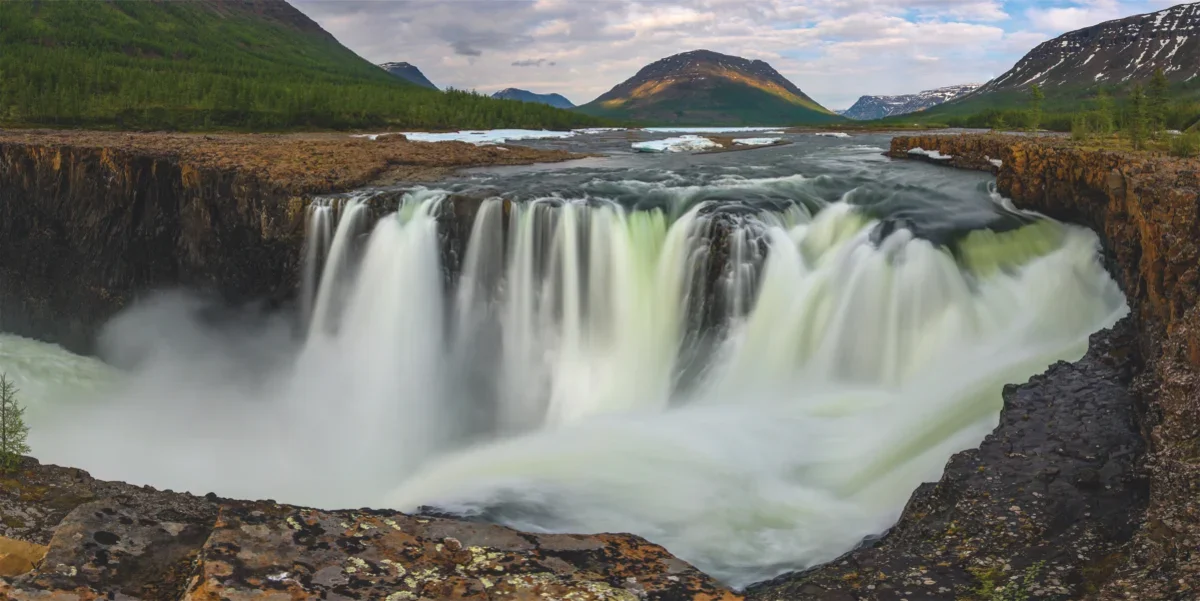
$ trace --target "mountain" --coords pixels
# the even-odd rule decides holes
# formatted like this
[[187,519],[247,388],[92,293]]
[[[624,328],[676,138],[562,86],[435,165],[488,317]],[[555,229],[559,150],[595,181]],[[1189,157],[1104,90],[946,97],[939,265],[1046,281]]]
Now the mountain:
[[1091,108],[1100,90],[1108,91],[1120,104],[1134,84],[1145,84],[1157,69],[1162,69],[1172,84],[1170,93],[1174,100],[1167,119],[1169,128],[1181,128],[1196,119],[1200,106],[1196,103],[1200,92],[1200,3],[1181,5],[1151,13],[1110,21],[1067,33],[1039,45],[1026,55],[1011,69],[967,95],[901,120],[907,122],[937,123],[955,126],[986,127],[1001,119],[1010,127],[1021,127],[1022,113],[1029,105],[1029,90],[1036,83],[1045,93],[1043,127],[1069,129],[1074,114]]
[[0,3],[0,125],[178,130],[219,129],[281,130],[296,129],[467,128],[496,127],[563,128],[596,124],[596,118],[533,104],[516,105],[462,92],[444,93],[409,84],[356,55],[309,18],[283,0],[196,0],[186,1],[94,0],[56,1],[7,0]]
[[721,54],[705,50],[697,50],[662,59],[643,68],[634,76],[578,110],[591,115],[661,124],[694,125],[771,125],[814,124],[841,121],[841,117],[817,103],[765,62]]
[[1111,21],[1068,33],[1041,44],[1025,56],[1009,71],[981,87],[980,94],[1010,90],[1020,90],[1036,84],[1046,89],[1061,87],[1091,87],[1101,84],[1118,84],[1149,79],[1156,69],[1162,69],[1170,80],[1178,82],[1188,81],[1200,75],[1200,3],[1180,5],[1153,13]]
[[914,94],[891,96],[863,96],[849,109],[842,113],[846,117],[857,120],[870,120],[918,112],[955,99],[971,92],[980,87],[980,84],[965,84],[924,91]]
[[568,109],[575,108],[575,105],[566,98],[558,94],[538,94],[524,90],[513,88],[508,88],[493,94],[493,98],[544,104],[559,108]]
[[380,63],[379,67],[391,74],[401,78],[411,83],[427,88],[437,90],[437,86],[430,82],[421,71],[417,67],[406,62],[390,62],[381,64]]

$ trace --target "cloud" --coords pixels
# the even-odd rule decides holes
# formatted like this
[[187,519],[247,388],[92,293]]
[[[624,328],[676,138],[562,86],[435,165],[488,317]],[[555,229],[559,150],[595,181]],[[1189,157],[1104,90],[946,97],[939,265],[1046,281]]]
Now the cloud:
[[1068,6],[1049,8],[1029,8],[1026,13],[1029,20],[1035,29],[1042,31],[1061,32],[1079,29],[1123,16],[1120,3],[1116,0],[1081,0]]
[[460,55],[477,57],[482,55],[482,51],[473,47],[467,42],[459,40],[450,43],[455,53]]
[[373,62],[408,61],[440,84],[465,89],[491,90],[511,87],[561,93],[581,103],[593,99],[655,60],[677,53],[701,48],[766,61],[829,108],[845,108],[863,94],[896,94],[966,82],[981,82],[1005,72],[1036,44],[1060,33],[1107,19],[1154,10],[1170,0],[610,0],[598,1],[564,0],[297,0],[297,6],[355,51]]
[[544,58],[540,58],[536,59],[528,59],[512,62],[510,66],[519,67],[529,67],[556,66],[558,62],[548,60]]

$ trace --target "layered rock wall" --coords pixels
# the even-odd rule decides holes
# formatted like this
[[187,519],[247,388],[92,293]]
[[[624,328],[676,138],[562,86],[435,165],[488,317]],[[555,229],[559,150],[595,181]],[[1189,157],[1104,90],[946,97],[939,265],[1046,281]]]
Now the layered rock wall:
[[986,153],[1003,161],[997,177],[998,191],[1020,207],[1091,228],[1098,233],[1108,256],[1110,270],[1123,286],[1132,309],[1136,345],[1143,364],[1132,386],[1140,405],[1140,425],[1149,447],[1145,463],[1152,493],[1144,521],[1103,592],[1104,599],[1183,599],[1200,595],[1200,165],[1196,161],[1082,148],[1062,139],[1035,139],[1017,136],[924,136],[894,138],[890,155],[905,158],[911,148],[937,149],[945,154],[967,157]]
[[185,285],[216,292],[230,300],[279,298],[292,292],[303,239],[303,201],[240,171],[200,167],[174,157],[138,155],[127,151],[1,143],[0,148],[0,330],[61,343],[77,352],[90,350],[96,328],[141,293],[163,287]]

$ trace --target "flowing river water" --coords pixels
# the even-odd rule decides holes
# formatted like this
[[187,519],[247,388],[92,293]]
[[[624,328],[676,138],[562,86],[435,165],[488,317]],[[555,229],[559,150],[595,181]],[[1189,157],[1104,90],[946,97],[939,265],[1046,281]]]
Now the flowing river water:
[[[689,156],[618,154],[567,165],[479,170],[437,186],[330,197],[310,207],[306,273],[293,314],[213,313],[202,299],[176,292],[159,295],[126,311],[106,327],[101,340],[103,363],[33,341],[0,335],[0,368],[16,379],[30,405],[34,454],[44,461],[86,468],[98,477],[184,490],[331,508],[373,506],[410,511],[425,507],[533,531],[638,533],[736,587],[830,560],[891,526],[918,484],[937,479],[951,454],[978,445],[997,422],[1003,385],[1023,382],[1056,361],[1081,358],[1090,334],[1110,325],[1127,311],[1123,296],[1099,263],[1097,238],[1089,231],[1018,211],[994,193],[991,176],[883,158],[884,136],[860,136],[843,140],[794,135],[792,145],[746,152]],[[453,195],[476,198],[477,210],[450,287],[437,217]],[[576,149],[628,149],[619,133],[555,142]],[[383,197],[398,199],[396,212],[381,211]]]

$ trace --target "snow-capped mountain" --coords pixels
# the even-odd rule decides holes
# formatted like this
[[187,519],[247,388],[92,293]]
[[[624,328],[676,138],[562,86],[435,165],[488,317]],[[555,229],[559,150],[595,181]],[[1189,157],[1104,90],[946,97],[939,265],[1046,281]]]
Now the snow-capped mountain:
[[406,80],[413,84],[432,89],[438,89],[436,85],[429,81],[417,67],[407,62],[390,62],[378,65],[383,69],[391,74]]
[[1171,81],[1186,81],[1200,76],[1200,2],[1177,6],[1156,12],[1107,22],[1068,33],[1041,44],[1025,56],[1009,71],[980,88],[979,93],[1026,88],[1034,84],[1047,88],[1062,86],[1088,86],[1146,80],[1160,67]]
[[922,111],[965,95],[979,88],[981,84],[963,84],[919,92],[915,94],[892,96],[863,96],[849,109],[842,114],[846,117],[857,120],[870,120]]

